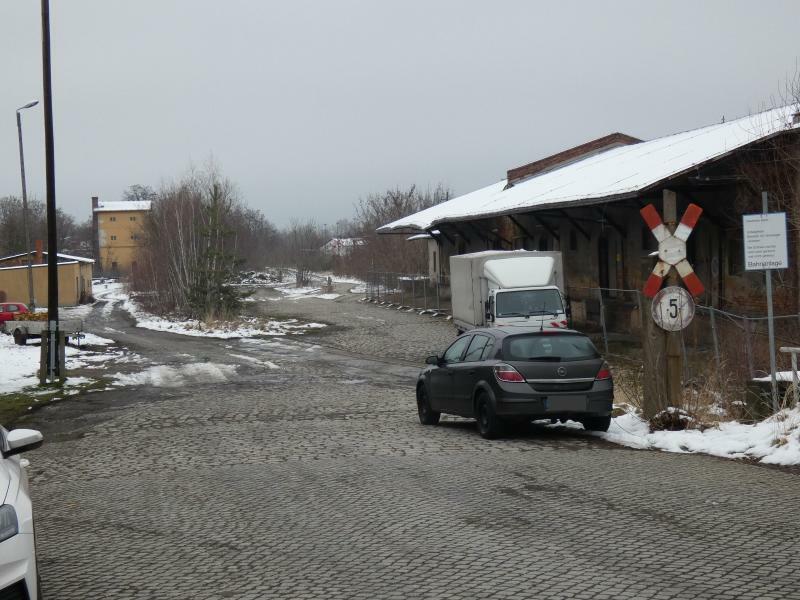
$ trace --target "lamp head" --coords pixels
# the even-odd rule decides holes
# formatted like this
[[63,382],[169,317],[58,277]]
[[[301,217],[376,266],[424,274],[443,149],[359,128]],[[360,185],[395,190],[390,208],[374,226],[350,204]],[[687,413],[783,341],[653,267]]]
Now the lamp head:
[[17,109],[17,111],[23,110],[26,109],[31,108],[37,105],[39,102],[38,100],[34,100]]

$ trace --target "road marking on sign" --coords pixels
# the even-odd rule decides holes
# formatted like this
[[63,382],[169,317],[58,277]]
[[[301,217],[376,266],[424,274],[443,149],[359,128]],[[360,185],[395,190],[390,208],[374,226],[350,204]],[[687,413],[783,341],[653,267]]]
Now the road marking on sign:
[[655,207],[651,203],[639,211],[654,236],[659,243],[658,255],[659,259],[647,281],[644,288],[644,293],[648,298],[653,298],[662,286],[663,280],[668,274],[674,266],[690,293],[694,296],[699,296],[705,291],[702,283],[686,258],[686,243],[702,213],[702,208],[694,204],[689,204],[679,224],[674,233],[670,234]]

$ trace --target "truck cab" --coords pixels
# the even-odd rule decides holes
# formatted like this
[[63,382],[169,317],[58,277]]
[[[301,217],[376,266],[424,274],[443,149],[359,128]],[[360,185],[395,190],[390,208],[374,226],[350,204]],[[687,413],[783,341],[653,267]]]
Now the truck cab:
[[533,326],[566,328],[568,324],[566,302],[560,290],[556,286],[507,289],[489,289],[486,307],[486,322],[492,326]]

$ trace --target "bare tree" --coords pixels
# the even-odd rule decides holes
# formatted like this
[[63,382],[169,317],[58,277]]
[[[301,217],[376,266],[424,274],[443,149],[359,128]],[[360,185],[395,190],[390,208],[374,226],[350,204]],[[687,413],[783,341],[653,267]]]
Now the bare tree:
[[122,195],[122,201],[154,201],[157,197],[157,193],[149,186],[138,184],[133,184],[124,191]]
[[361,242],[342,260],[337,262],[338,269],[344,273],[364,277],[369,271],[382,271],[412,273],[421,273],[427,271],[427,248],[425,244],[407,241],[406,235],[379,235],[375,232],[380,226],[448,200],[452,194],[449,189],[440,184],[421,193],[414,184],[405,190],[397,189],[388,190],[381,194],[371,194],[359,201],[356,206],[355,231]]
[[237,254],[237,232],[234,226],[237,211],[242,212],[233,184],[221,175],[212,163],[202,172],[193,171],[179,182],[162,188],[153,203],[152,209],[144,224],[145,243],[140,251],[133,283],[134,289],[142,294],[151,308],[166,312],[173,311],[190,316],[207,320],[230,317],[238,312],[242,296],[230,284],[243,261]]

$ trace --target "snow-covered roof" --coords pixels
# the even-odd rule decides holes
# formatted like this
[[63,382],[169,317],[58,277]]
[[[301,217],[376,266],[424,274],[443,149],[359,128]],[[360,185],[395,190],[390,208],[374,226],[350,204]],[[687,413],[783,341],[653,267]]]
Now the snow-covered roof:
[[149,211],[153,202],[149,201],[111,201],[113,202],[100,201],[94,211],[95,212],[112,212],[135,211]]
[[738,119],[635,144],[614,148],[527,179],[507,188],[506,179],[382,226],[377,231],[386,233],[395,230],[426,230],[439,223],[474,219],[527,211],[546,206],[550,208],[606,200],[630,197],[663,181],[689,171],[699,165],[722,157],[741,147],[791,129],[800,129],[800,123],[793,123],[793,116],[798,110],[796,104],[766,111]]
[[[71,262],[79,262],[92,264],[96,261],[92,259],[59,253],[57,253],[57,257],[61,263],[68,261]],[[36,251],[31,251],[26,253],[21,253],[4,257],[0,257],[0,263],[5,261],[23,257],[29,255],[34,255]],[[48,251],[42,252],[43,256],[48,256]]]

